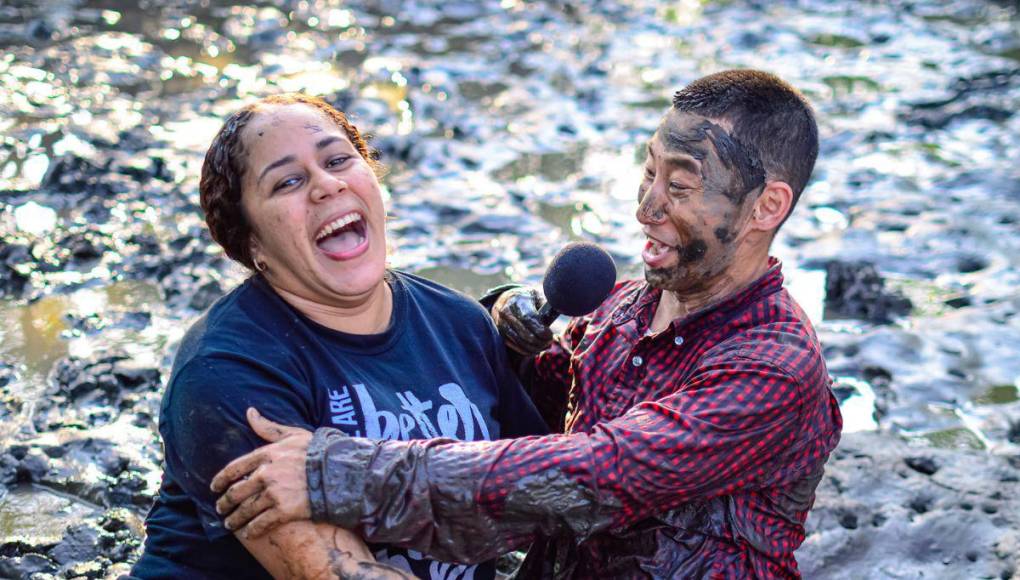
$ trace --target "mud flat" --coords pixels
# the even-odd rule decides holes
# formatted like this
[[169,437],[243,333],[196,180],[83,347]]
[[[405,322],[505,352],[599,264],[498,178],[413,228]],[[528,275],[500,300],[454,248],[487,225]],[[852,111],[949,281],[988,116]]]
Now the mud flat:
[[128,570],[143,540],[142,518],[159,484],[161,455],[156,429],[158,404],[174,348],[187,324],[244,276],[212,244],[198,211],[197,184],[202,154],[224,115],[260,94],[304,90],[328,97],[370,133],[385,165],[392,266],[415,271],[474,294],[509,279],[538,282],[549,258],[569,239],[593,239],[609,249],[627,274],[640,275],[641,231],[632,216],[644,147],[675,89],[704,74],[732,66],[770,69],[804,90],[818,110],[823,146],[813,181],[775,244],[791,289],[816,323],[846,419],[845,439],[830,461],[799,557],[808,578],[1008,578],[1017,576],[1017,471],[1020,460],[1020,116],[1020,24],[1015,3],[977,1],[815,2],[792,3],[431,1],[230,3],[181,0],[164,3],[13,1],[0,6],[0,427],[0,578],[112,578]]

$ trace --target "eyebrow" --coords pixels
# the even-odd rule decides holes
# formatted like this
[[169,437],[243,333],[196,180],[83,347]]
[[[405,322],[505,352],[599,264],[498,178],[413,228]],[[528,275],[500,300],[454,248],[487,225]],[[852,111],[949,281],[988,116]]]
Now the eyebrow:
[[692,156],[685,153],[677,154],[665,153],[660,156],[656,156],[652,148],[651,143],[646,145],[647,152],[653,159],[660,158],[668,165],[686,170],[692,173],[700,175],[700,163]]
[[316,148],[319,150],[323,149],[336,142],[344,140],[340,137],[336,136],[329,136],[322,139],[316,143]]
[[260,183],[267,173],[272,170],[287,164],[294,162],[297,159],[292,155],[288,155],[282,158],[281,158],[265,167],[259,176],[257,183]]

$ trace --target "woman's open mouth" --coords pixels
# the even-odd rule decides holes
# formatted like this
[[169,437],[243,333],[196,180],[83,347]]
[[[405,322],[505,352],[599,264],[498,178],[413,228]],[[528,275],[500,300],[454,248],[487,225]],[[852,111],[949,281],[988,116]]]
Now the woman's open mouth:
[[335,260],[347,260],[361,255],[368,248],[367,228],[361,213],[354,211],[343,215],[323,226],[316,236],[315,244],[328,258]]

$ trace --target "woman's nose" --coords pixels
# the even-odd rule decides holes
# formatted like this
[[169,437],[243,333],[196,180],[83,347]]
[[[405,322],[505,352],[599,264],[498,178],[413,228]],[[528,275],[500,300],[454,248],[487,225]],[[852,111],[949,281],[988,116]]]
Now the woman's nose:
[[348,186],[345,180],[327,171],[319,169],[312,177],[312,185],[310,193],[314,202],[320,202],[342,193],[347,190]]

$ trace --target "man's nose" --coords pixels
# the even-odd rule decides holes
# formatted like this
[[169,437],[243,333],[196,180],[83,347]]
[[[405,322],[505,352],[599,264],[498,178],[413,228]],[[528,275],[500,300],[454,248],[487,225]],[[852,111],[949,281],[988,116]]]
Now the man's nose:
[[665,219],[665,212],[662,192],[662,188],[656,179],[648,188],[640,198],[638,207],[636,213],[636,217],[639,222],[643,224],[650,225],[662,223]]
[[320,168],[315,170],[310,177],[311,183],[311,187],[310,194],[314,202],[321,202],[326,200],[347,190],[348,186],[344,179],[330,172]]

